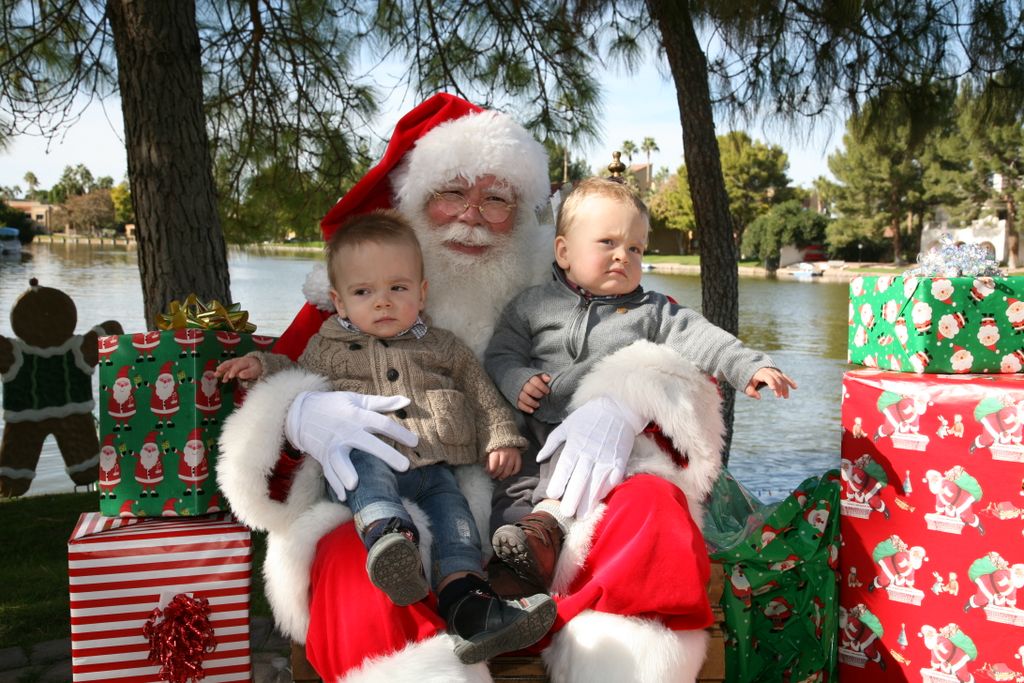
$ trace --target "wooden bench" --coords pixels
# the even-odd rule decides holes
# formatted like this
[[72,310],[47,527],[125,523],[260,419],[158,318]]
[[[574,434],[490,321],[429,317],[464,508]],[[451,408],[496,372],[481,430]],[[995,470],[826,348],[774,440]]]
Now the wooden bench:
[[[712,562],[712,572],[708,593],[715,619],[714,625],[709,629],[710,639],[707,657],[698,678],[698,683],[719,683],[725,680],[725,661],[724,652],[723,615],[720,605],[721,598],[724,587],[724,574],[720,564]],[[549,681],[543,663],[539,656],[520,656],[502,655],[490,661],[490,670],[494,681],[505,683],[539,683]],[[304,647],[293,643],[291,656],[293,679],[296,683],[319,683],[320,679],[306,658]]]

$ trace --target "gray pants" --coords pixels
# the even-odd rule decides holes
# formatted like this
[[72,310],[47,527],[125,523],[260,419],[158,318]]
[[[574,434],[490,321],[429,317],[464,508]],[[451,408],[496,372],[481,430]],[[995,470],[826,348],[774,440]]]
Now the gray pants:
[[561,451],[561,448],[550,458],[543,463],[536,463],[536,457],[548,436],[558,425],[540,422],[527,415],[520,414],[524,419],[525,424],[521,426],[521,431],[529,443],[522,454],[522,467],[519,473],[504,480],[496,482],[492,496],[492,509],[490,521],[490,530],[492,534],[500,526],[517,522],[533,510],[533,506],[546,498],[546,489]]

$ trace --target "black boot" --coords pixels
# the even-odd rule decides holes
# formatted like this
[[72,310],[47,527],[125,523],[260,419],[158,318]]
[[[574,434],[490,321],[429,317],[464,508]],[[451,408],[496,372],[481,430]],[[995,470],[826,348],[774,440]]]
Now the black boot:
[[463,663],[470,664],[486,660],[500,654],[526,648],[541,639],[553,625],[557,612],[555,602],[547,595],[542,593],[517,600],[502,600],[484,580],[476,576],[470,575],[451,582],[441,590],[438,599],[438,613],[445,619],[448,632],[455,642],[454,651]]

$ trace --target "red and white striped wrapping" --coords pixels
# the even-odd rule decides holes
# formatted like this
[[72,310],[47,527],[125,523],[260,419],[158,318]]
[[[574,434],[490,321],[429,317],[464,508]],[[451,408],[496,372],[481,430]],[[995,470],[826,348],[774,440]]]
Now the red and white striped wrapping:
[[154,608],[162,608],[179,592],[208,599],[211,607],[210,619],[218,646],[203,658],[204,683],[223,683],[250,680],[249,605],[252,552],[250,532],[229,513],[172,519],[150,518],[109,518],[92,511],[81,516],[68,542],[73,681],[159,682],[159,666],[148,662],[149,644],[142,631]]

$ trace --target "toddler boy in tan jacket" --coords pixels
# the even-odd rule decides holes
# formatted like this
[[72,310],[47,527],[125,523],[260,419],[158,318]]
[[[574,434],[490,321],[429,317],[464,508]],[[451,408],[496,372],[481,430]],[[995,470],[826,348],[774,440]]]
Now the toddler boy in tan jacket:
[[[334,451],[326,471],[332,493],[351,507],[357,530],[368,550],[367,569],[370,580],[400,606],[415,603],[429,594],[418,546],[419,532],[401,498],[413,500],[429,518],[431,533],[431,578],[438,596],[438,608],[456,642],[455,652],[468,664],[531,645],[546,633],[555,619],[555,603],[544,593],[517,601],[500,600],[483,577],[480,535],[468,504],[458,486],[451,466],[484,462],[489,475],[500,480],[519,472],[525,439],[519,434],[511,411],[470,350],[449,331],[430,327],[420,318],[427,294],[421,251],[414,231],[394,212],[377,212],[355,217],[333,234],[326,246],[332,300],[338,314],[327,319],[298,360],[298,365],[329,378],[335,390],[409,399],[390,414],[414,436],[405,443],[397,439],[391,452]],[[258,352],[222,363],[216,372],[224,380],[252,380],[294,366],[284,355]]]

